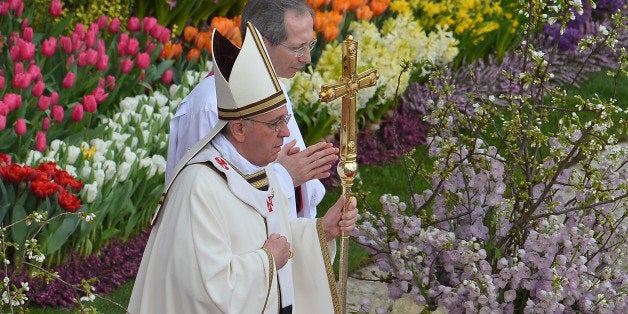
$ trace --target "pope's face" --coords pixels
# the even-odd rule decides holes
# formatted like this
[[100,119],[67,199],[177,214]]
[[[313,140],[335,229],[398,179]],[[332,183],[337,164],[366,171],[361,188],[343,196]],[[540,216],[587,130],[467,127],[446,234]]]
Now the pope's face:
[[[310,51],[308,47],[313,41],[313,19],[310,14],[298,15],[292,11],[287,11],[285,15],[285,23],[288,36],[286,40],[280,44],[275,46],[267,45],[268,53],[276,72],[277,76],[284,78],[291,78],[307,64],[311,62],[311,58]],[[299,51],[304,52],[301,56],[297,56]]]
[[[245,140],[243,144],[244,149],[241,153],[245,158],[255,165],[263,167],[276,160],[278,154],[283,144],[284,138],[290,135],[290,132],[285,121],[288,113],[286,107],[284,106],[279,109],[260,115],[253,117],[249,120],[244,121]],[[273,126],[274,122],[278,127]]]

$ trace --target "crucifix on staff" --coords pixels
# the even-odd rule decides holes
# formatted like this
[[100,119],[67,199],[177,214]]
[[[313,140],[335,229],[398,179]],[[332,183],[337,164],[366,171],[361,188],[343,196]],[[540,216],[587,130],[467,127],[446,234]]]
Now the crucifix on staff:
[[[356,73],[358,44],[350,34],[342,44],[342,80],[322,86],[319,96],[322,102],[329,102],[342,96],[342,110],[340,134],[340,159],[337,170],[340,177],[344,195],[349,199],[351,195],[351,190],[358,166],[356,161],[357,153],[356,105],[357,93],[361,89],[375,85],[379,77],[376,69],[370,69],[360,74]],[[347,270],[348,254],[348,241],[349,235],[343,231],[341,235],[339,266],[338,298],[340,309],[340,313],[344,314],[346,310]],[[344,204],[343,213],[348,207]]]

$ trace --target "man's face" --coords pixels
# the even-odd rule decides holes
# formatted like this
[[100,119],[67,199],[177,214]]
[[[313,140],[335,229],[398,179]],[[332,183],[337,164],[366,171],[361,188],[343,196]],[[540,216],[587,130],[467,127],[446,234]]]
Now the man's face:
[[[288,112],[285,105],[277,110],[253,117],[249,120],[244,121],[244,125],[245,139],[243,145],[244,149],[240,152],[244,157],[252,163],[258,166],[264,166],[276,160],[278,154],[283,144],[284,138],[291,134],[285,122]],[[277,132],[275,127],[269,124],[277,123]]]
[[[286,40],[280,44],[275,46],[266,45],[271,60],[275,69],[277,76],[284,78],[291,78],[307,64],[311,62],[310,51],[308,47],[313,41],[313,20],[310,14],[298,15],[291,11],[287,11],[285,15],[285,23],[288,36]],[[297,51],[300,49],[306,52],[301,56],[297,58]]]

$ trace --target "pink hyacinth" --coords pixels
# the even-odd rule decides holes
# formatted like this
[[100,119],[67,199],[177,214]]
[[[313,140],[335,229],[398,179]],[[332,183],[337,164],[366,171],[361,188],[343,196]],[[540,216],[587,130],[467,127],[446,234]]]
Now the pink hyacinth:
[[62,12],[62,4],[60,0],[53,0],[50,4],[49,11],[50,15],[54,17],[58,17],[61,16]]
[[35,149],[40,152],[45,152],[47,144],[46,135],[44,132],[40,131],[39,130],[36,134],[36,136]]
[[16,121],[14,129],[15,133],[19,136],[20,136],[24,135],[27,131],[26,121],[22,118],[18,118]]
[[84,106],[80,104],[76,104],[72,109],[71,116],[71,120],[75,122],[78,122],[82,120],[84,115]]
[[136,64],[138,68],[142,69],[146,69],[149,67],[150,63],[150,57],[148,53],[142,52],[137,55]]
[[73,71],[72,73],[71,71],[67,73],[62,82],[62,86],[67,89],[71,88],[74,84],[75,79],[75,75]]
[[58,105],[54,105],[51,110],[50,116],[55,123],[59,124],[63,122],[64,116],[64,112],[63,107],[62,107]]
[[138,18],[136,17],[130,17],[127,23],[127,28],[129,32],[138,32],[140,29],[140,22]]

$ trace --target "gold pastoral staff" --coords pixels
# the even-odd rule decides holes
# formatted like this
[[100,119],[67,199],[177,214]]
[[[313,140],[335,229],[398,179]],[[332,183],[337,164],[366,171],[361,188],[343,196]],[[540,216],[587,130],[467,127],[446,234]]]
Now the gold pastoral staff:
[[[375,85],[379,77],[376,70],[370,69],[360,74],[356,74],[357,56],[357,42],[353,40],[353,36],[349,35],[342,44],[342,81],[323,85],[319,95],[321,102],[328,102],[342,96],[342,112],[340,134],[340,159],[337,170],[340,177],[344,195],[348,203],[352,193],[351,190],[358,166],[356,159],[357,152],[356,105],[357,94],[360,89]],[[341,237],[339,263],[338,306],[337,312],[344,314],[346,310],[347,275],[348,253],[348,241],[349,235],[343,231]],[[345,205],[342,212],[346,212],[347,204]]]

